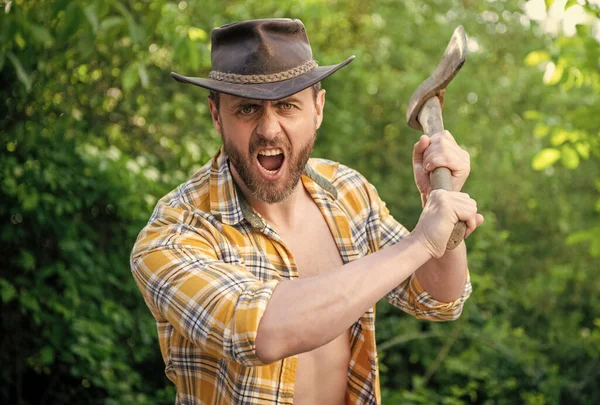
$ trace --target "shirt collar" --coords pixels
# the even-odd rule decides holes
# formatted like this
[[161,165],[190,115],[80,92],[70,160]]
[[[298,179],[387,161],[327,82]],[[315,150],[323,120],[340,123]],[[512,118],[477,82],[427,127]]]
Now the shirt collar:
[[[246,219],[253,227],[263,229],[266,225],[264,219],[252,208],[235,182],[231,173],[228,162],[228,158],[222,146],[213,159],[210,171],[210,179],[209,183],[210,191],[210,209],[212,214],[223,223],[227,225],[235,225]],[[307,179],[314,182],[324,190],[331,199],[337,199],[337,190],[329,180],[320,174],[307,162],[303,175]]]

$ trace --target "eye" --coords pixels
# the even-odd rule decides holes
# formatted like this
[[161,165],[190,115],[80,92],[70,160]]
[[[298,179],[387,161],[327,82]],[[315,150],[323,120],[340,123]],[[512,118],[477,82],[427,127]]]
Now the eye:
[[284,110],[292,110],[295,106],[293,104],[289,103],[281,103],[280,107]]
[[252,105],[244,105],[239,108],[238,113],[241,115],[249,115],[253,114],[256,110],[256,106]]

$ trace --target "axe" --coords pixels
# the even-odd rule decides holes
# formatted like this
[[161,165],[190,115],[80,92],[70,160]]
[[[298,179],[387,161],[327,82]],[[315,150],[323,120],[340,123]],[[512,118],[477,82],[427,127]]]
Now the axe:
[[[440,62],[434,72],[416,88],[409,101],[407,111],[407,121],[408,125],[427,134],[431,135],[444,130],[442,115],[442,107],[446,88],[465,62],[467,52],[465,31],[462,25],[456,28]],[[452,190],[451,183],[451,173],[449,169],[444,167],[438,167],[430,175],[432,189]],[[447,249],[454,249],[464,238],[467,225],[463,221],[456,223],[447,245]]]

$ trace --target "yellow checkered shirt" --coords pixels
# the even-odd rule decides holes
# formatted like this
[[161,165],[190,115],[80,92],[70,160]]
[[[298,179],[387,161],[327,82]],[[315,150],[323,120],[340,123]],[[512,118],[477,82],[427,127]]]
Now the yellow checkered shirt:
[[[293,404],[297,356],[292,357],[265,365],[256,357],[255,340],[259,323],[274,289],[280,281],[298,278],[297,270],[281,239],[263,218],[251,208],[233,181],[226,154],[221,150],[188,181],[175,189],[159,201],[147,225],[139,235],[131,255],[132,273],[157,324],[160,347],[166,366],[165,373],[177,388],[176,405],[216,404]],[[310,159],[301,180],[330,226],[343,261],[347,263],[399,242],[409,232],[393,218],[373,187],[357,172],[338,163],[322,159]],[[351,359],[348,373],[347,404],[380,404],[377,354],[374,331],[374,307],[350,327]],[[471,283],[467,282],[463,296],[454,303],[438,302],[425,292],[413,276],[386,295],[389,302],[404,311],[419,318],[439,321],[457,319],[471,291]]]

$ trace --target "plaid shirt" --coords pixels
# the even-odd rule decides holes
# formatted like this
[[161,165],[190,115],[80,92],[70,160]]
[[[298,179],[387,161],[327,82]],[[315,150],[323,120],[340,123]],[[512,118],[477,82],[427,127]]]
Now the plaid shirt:
[[[233,181],[226,157],[222,150],[189,180],[161,199],[149,221],[138,237],[131,256],[132,273],[157,324],[160,347],[166,366],[166,375],[177,387],[177,404],[293,404],[297,356],[265,365],[256,356],[255,340],[259,323],[274,289],[281,280],[298,278],[298,273],[281,239],[263,218],[251,208]],[[409,232],[393,218],[373,187],[359,173],[340,164],[321,159],[310,159],[301,180],[328,222],[335,223],[332,231],[344,264],[399,242]],[[374,331],[374,307],[350,327],[351,359],[348,373],[347,402],[353,404],[379,404],[380,400],[377,354]],[[457,319],[471,291],[471,283],[467,282],[463,296],[454,303],[438,302],[425,292],[413,276],[387,294],[387,299],[398,308],[419,318],[439,321]]]

